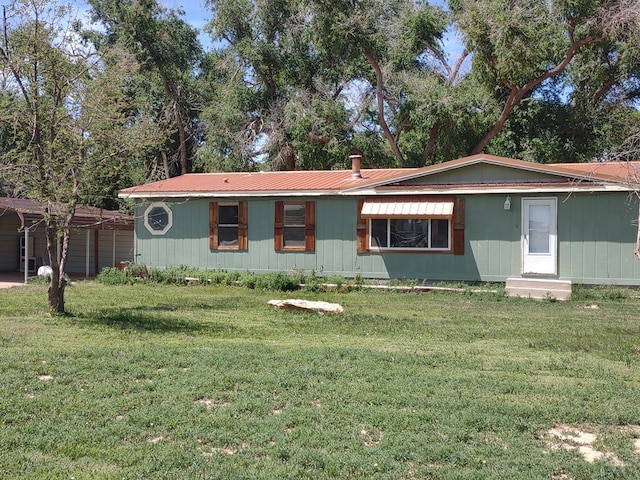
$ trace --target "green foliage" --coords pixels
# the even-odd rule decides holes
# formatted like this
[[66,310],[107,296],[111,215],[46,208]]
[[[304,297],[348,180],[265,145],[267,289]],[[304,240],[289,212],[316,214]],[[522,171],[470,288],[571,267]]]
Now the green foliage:
[[578,301],[621,301],[628,300],[632,295],[632,290],[619,287],[601,286],[582,286],[578,285],[574,286],[571,298]]
[[[1,89],[0,125],[11,125],[13,141],[4,143],[9,149],[1,152],[0,159],[4,188],[19,197],[27,197],[39,203],[44,211],[43,221],[49,246],[61,241],[62,246],[68,242],[71,220],[77,207],[85,205],[104,206],[129,170],[129,166],[146,153],[149,146],[157,142],[160,133],[144,110],[136,109],[131,97],[127,95],[127,78],[135,75],[138,65],[116,48],[110,49],[99,62],[92,47],[84,44],[74,28],[77,24],[69,8],[50,0],[18,0],[6,6],[1,24],[0,55],[3,70],[7,75]],[[63,247],[60,260],[53,247],[46,262],[54,269],[48,295],[50,310],[64,313],[65,278],[57,273],[64,270],[68,250]]]
[[[133,1],[129,0],[88,0],[91,10],[92,20],[100,24],[99,31],[83,32],[101,52],[116,44],[121,45],[138,60],[140,68],[137,73],[144,77],[149,87],[146,91],[138,88],[134,95],[153,100],[145,106],[155,118],[156,122],[166,128],[171,128],[171,133],[162,138],[164,144],[154,152],[155,161],[150,168],[162,168],[162,175],[167,177],[192,171],[192,157],[195,151],[198,134],[196,117],[200,108],[200,87],[197,83],[194,74],[202,59],[203,51],[198,39],[198,31],[183,19],[180,11],[164,9],[156,0]],[[167,160],[163,162],[158,159],[163,157]]]
[[281,291],[293,291],[299,289],[299,279],[295,277],[282,272],[275,272],[271,273],[267,273],[258,275],[257,274],[254,287],[262,290]]
[[104,267],[98,275],[97,278],[98,281],[106,285],[122,285],[130,283],[129,278],[126,271],[113,267]]
[[[515,143],[522,142],[522,146],[512,144],[511,156],[545,162],[564,161],[581,161],[606,157],[615,142],[612,138],[598,138],[598,127],[590,131],[591,124],[609,122],[601,108],[616,110],[632,107],[637,100],[638,42],[637,13],[632,6],[598,0],[587,0],[578,2],[554,1],[549,2],[492,0],[472,1],[458,0],[451,3],[456,25],[463,34],[466,47],[473,52],[473,75],[495,97],[502,111],[500,118],[473,150],[477,153],[485,149],[492,139],[491,149],[500,151],[511,136]],[[565,108],[568,114],[560,123],[549,125],[539,117],[521,140],[517,118],[511,126],[504,122],[518,114],[523,99],[544,97],[550,91],[554,93],[550,112]],[[495,137],[502,130],[502,138]]]

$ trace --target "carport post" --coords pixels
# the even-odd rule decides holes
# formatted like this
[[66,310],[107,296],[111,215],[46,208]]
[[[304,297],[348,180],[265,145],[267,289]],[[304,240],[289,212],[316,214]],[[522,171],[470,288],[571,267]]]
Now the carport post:
[[85,278],[88,278],[90,274],[90,237],[91,231],[90,229],[86,229],[86,248],[85,269]]
[[26,284],[28,283],[29,261],[29,227],[25,227],[24,236],[25,240],[24,242],[25,246],[24,255],[24,283]]

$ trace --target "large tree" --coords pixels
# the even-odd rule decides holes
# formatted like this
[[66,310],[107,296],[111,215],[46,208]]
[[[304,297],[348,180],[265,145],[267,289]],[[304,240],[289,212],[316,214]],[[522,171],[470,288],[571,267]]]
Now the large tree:
[[[209,0],[207,4],[213,14],[209,29],[218,46],[206,63],[215,104],[204,112],[203,121],[216,139],[208,138],[205,154],[222,160],[219,164],[241,165],[250,168],[257,158],[265,157],[269,169],[328,168],[342,165],[352,149],[362,150],[369,164],[379,166],[416,164],[415,158],[406,162],[401,136],[416,127],[411,118],[411,103],[406,86],[408,73],[431,77],[438,74],[442,83],[453,84],[457,76],[450,68],[451,81],[432,68],[435,58],[443,59],[439,41],[447,25],[447,18],[442,10],[422,2],[366,0],[356,2],[317,0],[307,2],[298,0],[261,1]],[[234,157],[236,161],[226,162],[228,157]]]
[[[269,168],[276,170],[323,166],[322,156],[316,157],[315,162],[305,162],[295,150],[295,137],[304,121],[295,127],[291,119],[320,105],[335,104],[338,118],[342,116],[342,105],[335,103],[340,79],[325,79],[321,73],[330,69],[311,44],[311,30],[306,17],[304,3],[297,0],[209,0],[204,3],[214,15],[207,28],[216,46],[207,59],[205,73],[212,102],[203,113],[203,120],[208,133],[207,143],[200,153],[200,161],[225,168],[252,169],[258,161],[266,161]],[[310,128],[307,133],[328,138],[327,130]]]
[[[160,108],[155,115],[161,119],[164,114],[171,119],[176,133],[175,138],[170,138],[158,153],[166,176],[189,173],[192,169],[192,161],[197,143],[197,118],[201,107],[199,86],[196,82],[196,72],[202,59],[202,47],[198,39],[198,31],[181,17],[181,11],[164,9],[156,0],[87,0],[92,7],[92,18],[105,28],[104,35],[94,31],[92,37],[99,50],[118,42],[135,54],[149,80],[150,91],[156,90],[154,84],[156,78],[163,94],[159,99]],[[178,169],[171,168],[169,159],[177,158]]]
[[[101,204],[105,196],[112,194],[113,183],[151,145],[159,142],[159,132],[138,110],[131,107],[125,84],[137,72],[138,64],[125,52],[115,49],[103,56],[97,56],[93,50],[84,46],[72,29],[74,19],[70,9],[50,0],[15,0],[2,9],[0,48],[1,95],[0,124],[12,130],[12,148],[3,151],[0,158],[4,177],[15,195],[37,200],[43,206],[48,259],[53,272],[48,291],[48,304],[51,312],[65,312],[65,267],[68,251],[71,223],[77,206],[85,204]],[[58,258],[57,244],[61,242],[61,254]]]

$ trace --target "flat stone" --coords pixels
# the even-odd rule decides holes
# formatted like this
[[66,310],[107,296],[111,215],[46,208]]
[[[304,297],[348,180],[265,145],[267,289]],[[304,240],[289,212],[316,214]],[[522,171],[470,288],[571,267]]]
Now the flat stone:
[[299,310],[304,311],[315,311],[323,313],[343,313],[344,309],[340,304],[318,301],[311,301],[299,299],[287,299],[283,300],[269,300],[268,304],[275,307],[283,309],[287,311]]

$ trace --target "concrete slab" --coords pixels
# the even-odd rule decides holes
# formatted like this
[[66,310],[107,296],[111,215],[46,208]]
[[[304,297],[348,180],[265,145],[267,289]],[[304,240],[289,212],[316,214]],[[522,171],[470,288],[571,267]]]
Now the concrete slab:
[[509,296],[518,296],[538,299],[542,299],[551,297],[557,300],[565,300],[569,299],[572,289],[572,282],[567,280],[563,280],[536,278],[515,277],[506,279],[505,290]]
[[4,288],[8,288],[17,286],[21,286],[25,285],[24,280],[24,274],[16,272],[17,273],[0,273],[0,289]]

